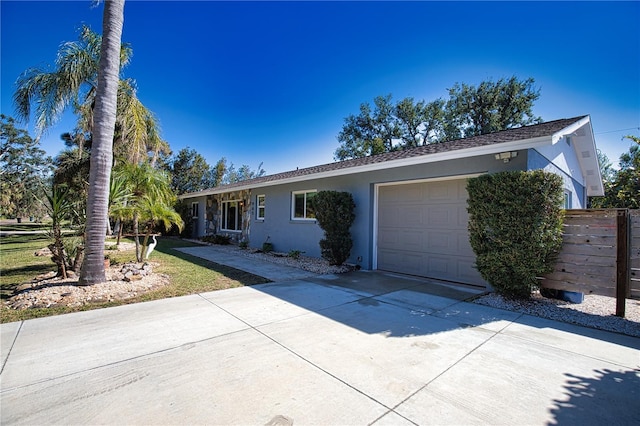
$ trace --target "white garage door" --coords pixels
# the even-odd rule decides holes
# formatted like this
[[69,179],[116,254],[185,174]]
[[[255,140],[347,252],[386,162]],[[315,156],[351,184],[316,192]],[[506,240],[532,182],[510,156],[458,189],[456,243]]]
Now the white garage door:
[[467,204],[466,179],[379,186],[378,195],[377,269],[482,286],[487,286],[474,266],[475,257],[469,242],[467,225],[468,221]]

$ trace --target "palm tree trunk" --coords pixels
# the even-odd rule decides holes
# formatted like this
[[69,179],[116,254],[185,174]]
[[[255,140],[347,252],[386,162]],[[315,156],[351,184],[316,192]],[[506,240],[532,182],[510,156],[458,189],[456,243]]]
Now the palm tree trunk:
[[117,226],[118,231],[117,232],[117,240],[116,245],[118,246],[120,245],[120,241],[123,233],[123,223],[121,219],[118,219]]
[[112,149],[116,116],[119,79],[121,39],[124,17],[124,0],[105,0],[103,17],[103,34],[99,66],[97,92],[96,92],[92,150],[91,155],[89,183],[89,192],[86,213],[87,217],[86,228],[85,255],[79,278],[79,285],[89,285],[106,281],[104,262],[104,247],[108,215],[109,188],[113,154]]
[[142,257],[139,239],[139,216],[138,211],[134,213],[133,223],[133,227],[134,237],[136,252],[136,260],[137,262],[141,262]]
[[154,229],[156,224],[154,220],[151,220],[147,225],[145,232],[145,236],[143,240],[143,246],[144,252],[142,258],[146,257],[148,249],[149,249],[149,241],[151,234]]

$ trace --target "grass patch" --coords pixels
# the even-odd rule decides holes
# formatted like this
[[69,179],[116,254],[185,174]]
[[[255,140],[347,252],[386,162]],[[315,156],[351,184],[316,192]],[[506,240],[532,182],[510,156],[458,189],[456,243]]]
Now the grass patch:
[[[160,264],[154,268],[154,273],[166,274],[171,278],[169,285],[128,300],[91,304],[73,308],[63,307],[40,309],[13,310],[3,306],[0,310],[0,323],[4,323],[73,312],[82,311],[180,296],[268,282],[265,278],[189,255],[175,250],[175,248],[193,246],[197,244],[178,239],[163,237],[158,240],[158,245],[148,260]],[[56,269],[50,257],[35,257],[33,252],[48,245],[48,240],[42,236],[20,235],[4,237],[0,240],[0,281],[3,299],[9,297],[17,286],[30,281],[36,276]],[[135,261],[135,250],[122,251],[104,250],[112,262],[121,263]],[[112,245],[116,242],[108,241],[106,245]]]
[[36,222],[25,222],[19,223],[11,221],[3,221],[0,227],[0,232],[19,231],[46,231],[50,229],[51,225],[50,223]]
[[47,246],[50,242],[45,236],[39,235],[18,235],[14,236],[8,236],[0,238],[0,298],[3,300],[11,296],[15,288],[21,284],[29,282],[38,275],[44,274],[56,270],[56,266],[52,261],[50,257],[38,257],[34,255],[34,252]]

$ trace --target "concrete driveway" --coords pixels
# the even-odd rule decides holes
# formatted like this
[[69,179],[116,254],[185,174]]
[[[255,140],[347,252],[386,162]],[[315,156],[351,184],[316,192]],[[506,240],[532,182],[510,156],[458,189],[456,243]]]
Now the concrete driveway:
[[0,422],[6,424],[236,424],[240,425],[291,424],[339,425],[480,424],[640,424],[640,339],[585,328],[463,302],[471,293],[435,283],[382,273],[358,272],[337,276],[310,276],[272,283],[1,325],[2,355]]

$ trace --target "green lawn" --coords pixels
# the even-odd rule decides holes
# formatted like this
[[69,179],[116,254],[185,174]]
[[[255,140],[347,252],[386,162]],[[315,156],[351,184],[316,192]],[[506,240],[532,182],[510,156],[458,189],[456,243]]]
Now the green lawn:
[[17,221],[13,221],[3,220],[0,229],[3,231],[30,231],[47,230],[51,228],[50,224],[39,222],[34,222],[24,221],[21,223],[17,223]]
[[[178,239],[162,237],[151,258],[152,262],[160,263],[153,272],[169,275],[171,284],[161,288],[122,302],[97,303],[75,308],[60,307],[41,309],[13,310],[3,306],[0,310],[0,323],[10,322],[77,311],[108,307],[204,292],[268,282],[266,279],[232,268],[224,266],[174,250],[178,247],[192,246],[195,244]],[[31,280],[37,276],[55,270],[55,266],[49,257],[34,257],[35,251],[46,246],[49,242],[45,236],[20,235],[0,237],[0,296],[3,300],[10,297],[16,287]],[[135,260],[135,253],[131,251],[104,250],[112,261],[122,263]],[[108,241],[107,248],[114,242]]]

